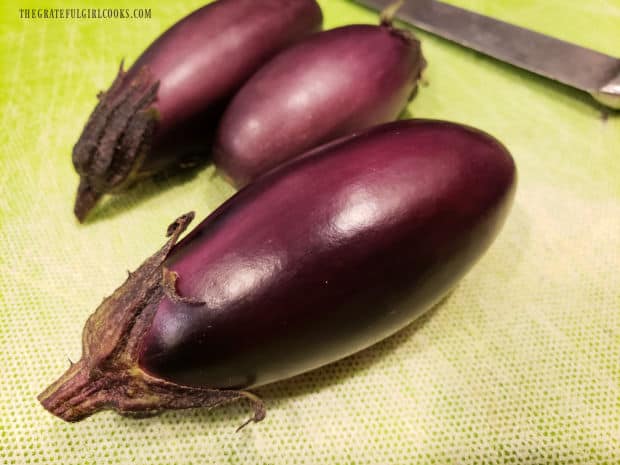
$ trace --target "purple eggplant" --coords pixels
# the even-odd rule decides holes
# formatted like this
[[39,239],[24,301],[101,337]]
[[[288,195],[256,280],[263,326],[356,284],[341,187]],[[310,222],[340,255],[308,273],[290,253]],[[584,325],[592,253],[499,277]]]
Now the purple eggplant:
[[146,414],[168,408],[211,406],[245,397],[253,401],[256,421],[265,415],[259,399],[245,390],[303,373],[359,351],[403,328],[446,295],[493,242],[510,208],[517,176],[511,155],[497,140],[478,130],[448,122],[419,120],[388,123],[331,143],[281,165],[234,195],[182,240],[175,243],[192,216],[183,216],[169,227],[171,238],[164,248],[145,262],[89,319],[83,333],[83,358],[38,397],[46,409],[68,421],[76,421],[107,407],[125,414]]
[[280,50],[303,37],[320,29],[322,21],[321,11],[315,0],[219,0],[194,12],[174,25],[149,46],[128,71],[124,73],[122,65],[114,82],[108,91],[98,94],[99,101],[73,150],[73,162],[80,179],[74,212],[81,222],[103,194],[122,190],[138,178],[145,177],[179,163],[187,163],[187,159],[209,153],[211,138],[225,105],[244,82],[266,61]]
[[383,15],[381,26],[351,25],[315,34],[279,53],[246,82],[225,111],[218,129],[214,151],[214,161],[219,170],[239,188],[264,172],[291,158],[323,143],[381,123],[396,120],[417,88],[417,82],[425,63],[421,53],[420,44],[408,31],[394,28],[389,18]]

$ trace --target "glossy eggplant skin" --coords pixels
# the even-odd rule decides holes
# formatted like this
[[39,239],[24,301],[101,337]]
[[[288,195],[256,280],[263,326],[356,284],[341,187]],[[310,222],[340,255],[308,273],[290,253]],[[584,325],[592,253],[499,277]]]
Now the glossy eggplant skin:
[[205,156],[209,154],[214,132],[225,105],[245,81],[263,64],[280,50],[321,28],[322,14],[316,0],[218,0],[199,9],[172,26],[149,46],[126,73],[121,69],[110,89],[99,96],[99,101],[73,151],[73,163],[82,180],[75,209],[78,218],[83,219],[102,193],[121,191],[138,178],[150,175],[176,164],[190,156]]
[[321,144],[377,124],[395,120],[402,111],[416,88],[418,78],[425,64],[418,41],[410,33],[385,24],[380,26],[364,25],[351,25],[315,34],[281,52],[257,72],[240,90],[224,113],[218,130],[214,151],[214,160],[217,166],[237,187],[241,187],[266,171],[289,159]]
[[442,121],[410,120],[386,124],[320,147],[269,172],[232,197],[173,248],[165,266],[179,275],[175,287],[180,296],[205,302],[201,305],[191,305],[165,297],[159,303],[141,345],[138,365],[149,374],[178,384],[216,388],[246,388],[274,382],[318,367],[361,350],[402,328],[446,296],[494,240],[509,210],[517,178],[513,158],[497,140],[476,129]]

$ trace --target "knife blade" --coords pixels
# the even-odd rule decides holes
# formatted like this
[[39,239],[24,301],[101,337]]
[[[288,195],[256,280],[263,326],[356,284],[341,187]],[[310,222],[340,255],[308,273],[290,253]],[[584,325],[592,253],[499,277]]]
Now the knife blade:
[[[489,56],[553,80],[589,93],[599,102],[608,107],[620,110],[620,59],[499,20],[435,0],[407,0],[397,11],[396,18],[439,36]],[[393,0],[354,0],[359,4],[380,11],[395,1]]]

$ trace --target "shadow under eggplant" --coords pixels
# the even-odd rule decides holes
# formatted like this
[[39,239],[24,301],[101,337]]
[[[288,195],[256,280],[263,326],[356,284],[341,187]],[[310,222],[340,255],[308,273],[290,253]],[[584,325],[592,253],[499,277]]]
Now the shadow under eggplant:
[[115,217],[137,207],[144,202],[173,188],[190,182],[196,178],[200,172],[213,165],[210,155],[184,165],[175,167],[157,174],[151,177],[140,180],[126,190],[115,194],[107,194],[88,215],[82,224],[87,225]]

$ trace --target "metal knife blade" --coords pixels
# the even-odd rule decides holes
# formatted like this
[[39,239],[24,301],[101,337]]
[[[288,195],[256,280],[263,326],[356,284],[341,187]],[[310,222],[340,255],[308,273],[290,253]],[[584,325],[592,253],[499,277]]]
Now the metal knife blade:
[[[620,59],[486,16],[444,3],[433,0],[406,0],[397,12],[396,17],[401,20],[449,40],[497,59],[589,93],[599,102],[611,108],[620,109]],[[379,11],[392,4],[395,0],[354,0],[358,3]]]

